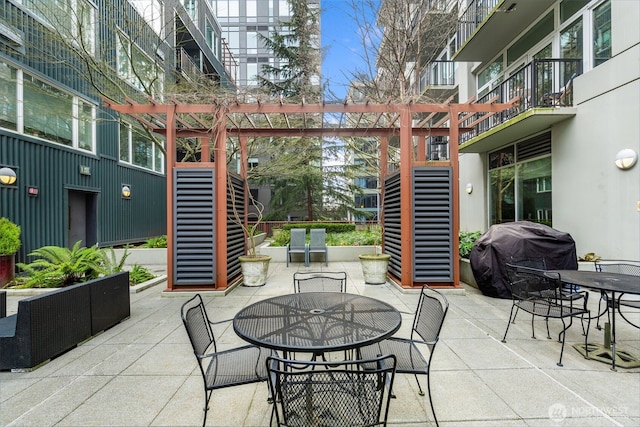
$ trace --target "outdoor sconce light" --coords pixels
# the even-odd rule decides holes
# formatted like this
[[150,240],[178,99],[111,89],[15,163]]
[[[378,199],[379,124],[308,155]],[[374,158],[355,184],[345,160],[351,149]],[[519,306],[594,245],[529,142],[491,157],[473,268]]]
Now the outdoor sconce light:
[[125,199],[129,199],[131,196],[131,190],[129,186],[127,185],[123,185],[122,188],[122,197]]
[[4,185],[12,185],[16,182],[17,178],[15,171],[8,167],[3,167],[1,168],[0,169],[0,183]]
[[617,153],[615,163],[618,168],[622,170],[626,170],[632,168],[636,163],[638,159],[638,154],[632,149],[623,149]]
[[472,183],[468,183],[466,186],[466,192],[467,194],[471,194],[473,191],[473,185]]

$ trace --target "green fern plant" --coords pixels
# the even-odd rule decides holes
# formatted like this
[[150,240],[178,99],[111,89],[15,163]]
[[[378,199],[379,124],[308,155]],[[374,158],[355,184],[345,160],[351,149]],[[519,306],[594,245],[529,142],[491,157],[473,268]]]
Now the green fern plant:
[[62,287],[93,279],[106,272],[104,265],[105,258],[102,251],[95,246],[89,247],[80,247],[81,242],[77,241],[71,249],[55,246],[45,246],[33,251],[28,256],[39,257],[29,264],[19,263],[15,264],[27,273],[28,277],[26,287]]
[[124,271],[124,267],[126,259],[130,254],[126,247],[123,254],[123,256],[119,259],[117,259],[115,251],[113,248],[105,248],[100,250],[102,258],[102,263],[105,275],[108,275],[118,273]]
[[142,283],[151,279],[156,276],[146,268],[135,263],[129,273],[129,281],[130,285],[136,285]]

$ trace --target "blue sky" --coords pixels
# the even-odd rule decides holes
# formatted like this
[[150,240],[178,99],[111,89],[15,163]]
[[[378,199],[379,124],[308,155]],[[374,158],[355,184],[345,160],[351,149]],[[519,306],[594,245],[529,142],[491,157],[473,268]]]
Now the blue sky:
[[353,13],[350,6],[350,2],[345,0],[321,0],[322,15],[321,20],[321,32],[322,44],[325,55],[322,65],[323,82],[327,82],[339,99],[345,99],[350,75],[355,69],[365,69],[361,53],[363,48],[357,25],[351,17]]

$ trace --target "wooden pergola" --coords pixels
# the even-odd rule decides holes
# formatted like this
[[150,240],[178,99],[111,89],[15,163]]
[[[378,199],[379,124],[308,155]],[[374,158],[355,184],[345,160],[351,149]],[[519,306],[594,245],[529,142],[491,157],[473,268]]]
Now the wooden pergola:
[[[476,122],[512,107],[512,103],[502,104],[446,103],[442,104],[406,103],[352,103],[316,104],[254,101],[250,103],[212,99],[210,103],[182,103],[174,100],[161,103],[153,101],[143,104],[128,99],[126,105],[105,101],[108,108],[130,116],[146,127],[166,138],[167,188],[167,286],[169,291],[201,289],[224,290],[241,278],[229,268],[235,256],[218,236],[229,238],[228,202],[227,138],[238,138],[242,165],[247,165],[247,138],[262,137],[371,137],[380,139],[380,183],[390,176],[387,163],[389,139],[396,136],[399,140],[399,169],[392,173],[399,182],[399,208],[396,254],[396,269],[390,268],[390,277],[405,288],[420,286],[426,281],[416,277],[414,230],[416,226],[414,170],[418,168],[437,168],[446,172],[451,179],[449,199],[452,203],[450,213],[449,247],[451,274],[428,280],[432,284],[442,287],[459,287],[458,250],[459,213],[458,204],[458,135],[470,131]],[[205,280],[196,278],[182,281],[176,271],[176,263],[180,258],[181,247],[176,242],[176,220],[177,180],[180,172],[194,169],[211,171],[213,191],[212,234],[212,272]],[[198,162],[178,162],[176,147],[176,138],[195,138],[200,140],[200,157]],[[450,141],[448,160],[428,161],[426,137],[445,136]],[[388,244],[387,228],[385,224],[385,251],[394,249]],[[246,166],[240,174],[246,182]],[[461,127],[460,123],[467,123],[467,127]]]

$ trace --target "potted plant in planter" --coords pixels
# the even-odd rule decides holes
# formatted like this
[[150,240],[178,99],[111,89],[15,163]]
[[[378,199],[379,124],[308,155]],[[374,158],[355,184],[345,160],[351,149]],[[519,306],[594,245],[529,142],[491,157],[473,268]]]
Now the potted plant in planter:
[[2,217],[0,220],[0,288],[4,287],[6,284],[14,279],[15,265],[15,255],[18,251],[21,245],[20,237],[21,229],[19,226],[9,220],[8,218]]
[[[384,284],[387,280],[387,274],[390,255],[378,251],[379,240],[377,238],[374,247],[374,254],[360,254],[359,257],[361,264],[365,283],[370,284]],[[381,226],[380,228],[380,237],[382,233]]]
[[247,191],[251,205],[255,207],[256,211],[254,214],[256,220],[253,224],[249,224],[240,216],[236,204],[235,189],[229,178],[229,185],[232,202],[234,219],[237,224],[242,228],[247,246],[247,253],[238,257],[241,265],[241,269],[243,277],[243,285],[252,287],[265,285],[267,276],[269,264],[272,256],[258,254],[256,250],[256,236],[258,234],[258,227],[261,222],[263,217],[264,205],[252,197],[250,191]]

